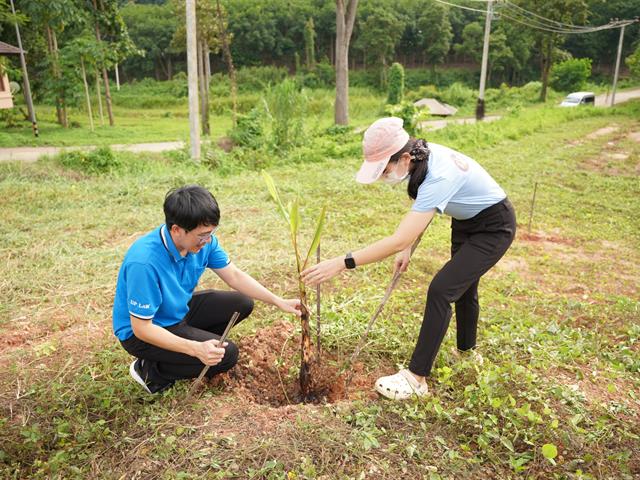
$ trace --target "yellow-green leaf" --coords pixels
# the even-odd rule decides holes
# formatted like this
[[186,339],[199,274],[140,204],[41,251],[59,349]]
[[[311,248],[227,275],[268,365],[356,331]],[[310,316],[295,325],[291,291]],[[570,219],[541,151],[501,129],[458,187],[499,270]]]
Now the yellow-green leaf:
[[278,207],[281,214],[287,223],[291,223],[287,212],[281,200],[273,178],[264,170],[262,170],[261,174],[271,196],[276,203]]
[[316,228],[313,239],[307,254],[304,261],[303,270],[306,266],[312,253],[316,250],[320,242],[320,239],[326,215],[326,205],[324,205],[319,216]]

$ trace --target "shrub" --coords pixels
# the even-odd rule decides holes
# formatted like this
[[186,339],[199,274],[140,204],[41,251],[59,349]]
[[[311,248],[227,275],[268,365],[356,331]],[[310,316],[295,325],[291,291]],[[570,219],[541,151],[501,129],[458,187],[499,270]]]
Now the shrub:
[[640,42],[632,55],[626,58],[625,62],[629,68],[631,75],[634,79],[640,79]]
[[400,63],[394,62],[391,67],[389,73],[389,82],[387,104],[398,104],[402,102],[404,97],[404,68]]
[[301,72],[298,76],[298,81],[301,87],[314,88],[332,88],[335,84],[335,71],[332,65],[324,61],[316,64],[314,70],[309,70],[305,68],[301,69]]
[[239,115],[236,126],[229,131],[229,136],[233,141],[237,145],[254,149],[260,148],[264,141],[264,129],[263,125],[264,117],[264,109],[255,106],[247,115]]
[[412,136],[416,134],[419,129],[419,123],[426,114],[422,112],[410,102],[403,102],[394,105],[388,104],[386,105],[384,111],[385,116],[393,116],[402,118],[404,122],[403,127]]
[[239,69],[237,73],[237,81],[240,90],[244,91],[263,90],[269,86],[278,84],[287,78],[289,72],[286,67],[266,66],[262,66],[258,67],[250,67]]
[[551,72],[551,77],[550,84],[554,90],[568,92],[582,89],[591,75],[591,59],[584,58],[582,59],[570,59],[553,65]]
[[120,168],[121,164],[120,160],[114,154],[108,146],[104,146],[88,152],[82,151],[69,151],[61,153],[57,158],[58,162],[66,168],[80,171],[91,174],[102,174],[112,172]]
[[304,117],[306,113],[307,102],[307,98],[298,88],[295,81],[291,79],[287,79],[270,90],[267,95],[268,114],[270,117],[272,129],[271,136],[272,143],[276,148],[285,149],[298,144],[302,142]]
[[459,82],[456,82],[451,85],[442,91],[440,100],[451,105],[458,107],[462,107],[468,104],[475,104],[477,97],[476,91]]

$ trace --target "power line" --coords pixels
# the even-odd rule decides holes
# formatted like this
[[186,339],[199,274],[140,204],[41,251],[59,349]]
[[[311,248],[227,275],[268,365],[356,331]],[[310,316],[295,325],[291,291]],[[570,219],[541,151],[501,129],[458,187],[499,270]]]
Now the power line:
[[519,10],[524,13],[540,19],[549,23],[555,24],[559,27],[571,28],[580,29],[589,29],[594,27],[582,26],[578,26],[557,21],[556,20],[548,19],[533,12],[531,12],[516,4],[512,3],[507,0],[505,0],[500,4]]
[[[483,13],[483,14],[486,13],[485,10],[477,9],[460,5],[447,2],[443,0],[435,0],[436,2],[450,6],[463,9],[465,10]],[[488,0],[474,0],[476,1],[480,1],[485,2]]]
[[[581,26],[561,22],[550,19],[529,11],[521,7],[506,0],[501,0],[496,5],[499,10],[493,14],[537,30],[560,34],[578,34],[591,33],[604,30],[619,28],[629,25],[638,20],[617,20],[604,25],[594,26]],[[444,0],[435,0],[436,2],[453,7],[475,12],[486,14],[485,10],[478,9],[458,4],[448,2]],[[466,0],[470,1],[486,3],[490,0]]]
[[527,18],[525,21],[522,17],[511,16],[501,10],[499,14],[502,17],[529,27],[535,29],[552,33],[563,34],[582,34],[618,28],[634,23],[634,21],[612,22],[611,23],[592,28],[588,30],[577,30],[554,28],[548,26],[544,26],[539,23],[530,23],[535,20]]

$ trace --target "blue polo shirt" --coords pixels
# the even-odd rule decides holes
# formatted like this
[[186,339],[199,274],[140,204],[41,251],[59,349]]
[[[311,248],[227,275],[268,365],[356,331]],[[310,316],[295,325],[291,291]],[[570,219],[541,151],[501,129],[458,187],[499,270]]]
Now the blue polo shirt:
[[473,159],[461,153],[444,146],[429,142],[430,155],[428,162],[428,172],[423,182],[420,186],[412,210],[419,212],[426,212],[434,209],[459,220],[463,220],[471,218],[481,211],[497,203],[506,198],[505,192],[489,174]]
[[115,335],[123,341],[133,336],[130,319],[130,315],[151,321],[158,326],[167,327],[179,323],[188,312],[188,303],[199,280],[206,267],[217,269],[225,268],[230,262],[228,255],[222,248],[215,236],[197,253],[188,253],[183,258],[180,254],[164,224],[134,242],[128,251],[119,272],[113,309],[113,327]]

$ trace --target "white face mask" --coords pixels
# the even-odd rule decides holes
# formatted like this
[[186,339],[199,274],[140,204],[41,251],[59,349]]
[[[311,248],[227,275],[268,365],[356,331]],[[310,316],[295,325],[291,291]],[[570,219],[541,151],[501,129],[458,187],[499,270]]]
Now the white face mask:
[[409,173],[408,168],[404,175],[399,175],[396,173],[397,165],[393,170],[386,175],[382,176],[381,179],[384,183],[392,185],[396,185],[400,183],[409,177]]

